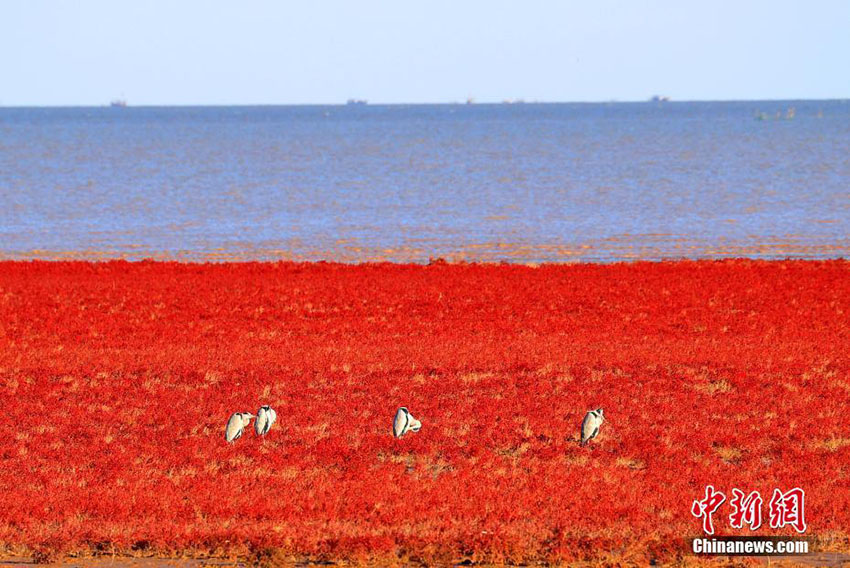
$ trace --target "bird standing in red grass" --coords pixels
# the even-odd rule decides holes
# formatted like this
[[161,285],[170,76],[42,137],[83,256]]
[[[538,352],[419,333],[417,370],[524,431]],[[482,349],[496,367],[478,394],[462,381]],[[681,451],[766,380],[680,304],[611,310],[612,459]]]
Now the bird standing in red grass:
[[393,433],[396,438],[399,438],[408,432],[418,432],[421,427],[421,422],[413,417],[412,415],[406,407],[400,407],[395,416],[393,424]]
[[255,431],[258,436],[263,436],[268,433],[268,432],[276,420],[276,413],[269,405],[263,405],[257,412],[255,423]]
[[603,408],[589,411],[584,418],[581,429],[581,445],[584,446],[592,439],[598,435],[600,427],[604,421]]
[[254,417],[249,413],[238,413],[233,414],[226,425],[225,438],[228,443],[232,443],[237,439],[242,436],[244,428],[250,424],[250,420]]

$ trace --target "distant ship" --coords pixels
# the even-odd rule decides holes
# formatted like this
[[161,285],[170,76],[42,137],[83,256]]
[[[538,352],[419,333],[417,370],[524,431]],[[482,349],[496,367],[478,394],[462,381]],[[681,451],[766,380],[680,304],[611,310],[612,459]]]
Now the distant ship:
[[117,107],[122,108],[127,106],[127,101],[123,99],[115,99],[110,102],[110,106],[113,107]]
[[671,97],[667,96],[655,95],[651,97],[650,102],[658,103],[665,102],[669,102]]
[[368,101],[364,99],[348,99],[346,103],[346,104],[350,106],[354,106],[367,105]]
[[[754,114],[756,120],[764,121],[773,120],[793,120],[796,114],[796,109],[793,107],[789,107],[783,117],[782,111],[776,111],[775,115],[772,116],[767,113],[759,111],[756,111],[755,116]],[[822,118],[822,113],[817,116]]]

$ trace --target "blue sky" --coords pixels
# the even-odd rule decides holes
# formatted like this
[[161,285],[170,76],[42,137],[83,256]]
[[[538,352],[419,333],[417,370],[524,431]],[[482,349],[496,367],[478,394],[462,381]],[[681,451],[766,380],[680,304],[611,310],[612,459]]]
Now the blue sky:
[[0,0],[0,105],[99,105],[122,95],[132,104],[265,104],[340,103],[349,98],[364,98],[372,102],[452,102],[472,97],[481,102],[518,98],[546,101],[644,100],[657,93],[679,100],[850,98],[850,0],[582,1],[410,1],[336,0],[303,2],[210,0],[138,1],[96,0]]

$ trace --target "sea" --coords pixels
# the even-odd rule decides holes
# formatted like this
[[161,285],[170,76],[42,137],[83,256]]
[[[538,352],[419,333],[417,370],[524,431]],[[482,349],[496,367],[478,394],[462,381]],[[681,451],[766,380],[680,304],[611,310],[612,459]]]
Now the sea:
[[153,259],[204,262],[265,260],[430,262],[436,259],[476,262],[607,262],[685,258],[847,258],[850,241],[850,101],[675,102],[551,104],[537,103],[496,104],[166,107],[0,108],[0,259]]

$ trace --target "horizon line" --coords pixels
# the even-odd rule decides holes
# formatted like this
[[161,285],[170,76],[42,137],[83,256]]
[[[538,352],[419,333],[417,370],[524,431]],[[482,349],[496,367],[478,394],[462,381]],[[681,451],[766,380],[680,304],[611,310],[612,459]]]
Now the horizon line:
[[[850,97],[834,97],[818,98],[776,98],[754,99],[733,98],[725,99],[670,99],[658,101],[652,98],[638,99],[576,100],[525,100],[520,98],[514,99],[471,101],[413,102],[371,102],[366,99],[356,99],[365,103],[351,106],[348,102],[328,103],[306,103],[302,102],[292,103],[149,103],[131,104],[128,99],[116,99],[122,101],[127,105],[117,108],[193,108],[252,107],[313,107],[380,106],[504,106],[575,104],[647,104],[706,103],[743,103],[810,102],[849,102]],[[111,100],[103,103],[91,104],[4,104],[0,101],[0,109],[8,109],[113,108]]]

